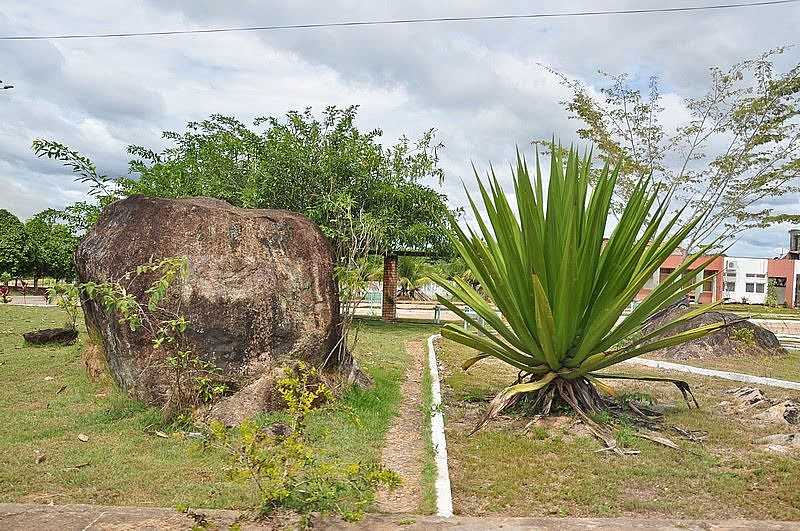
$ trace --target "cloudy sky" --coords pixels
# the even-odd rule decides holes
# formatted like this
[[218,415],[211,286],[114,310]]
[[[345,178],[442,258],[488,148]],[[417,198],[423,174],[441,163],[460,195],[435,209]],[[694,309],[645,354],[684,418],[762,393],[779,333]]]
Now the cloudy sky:
[[[708,66],[727,65],[775,46],[797,42],[800,4],[671,14],[407,25],[118,39],[0,42],[0,78],[15,85],[13,90],[0,92],[0,206],[24,218],[46,207],[60,208],[85,196],[85,188],[54,162],[34,158],[29,145],[34,138],[57,139],[89,155],[109,176],[127,173],[126,145],[142,144],[158,148],[162,130],[180,130],[185,122],[204,118],[211,113],[232,114],[247,122],[257,115],[280,115],[291,109],[358,104],[362,128],[382,127],[389,143],[405,132],[412,137],[433,126],[446,146],[442,154],[447,177],[443,187],[455,205],[464,203],[459,179],[470,179],[470,163],[501,165],[513,156],[514,145],[555,134],[565,142],[575,139],[576,122],[569,119],[558,103],[570,94],[539,65],[544,64],[596,87],[601,83],[596,71],[629,72],[642,83],[653,74],[661,76],[669,122],[684,114],[680,98],[697,95],[707,87]],[[32,1],[13,0],[0,3],[0,35],[126,32],[359,20],[711,5],[717,0],[606,0],[518,2],[422,2],[356,1],[300,2],[178,0]],[[741,235],[733,253],[769,257],[786,244],[785,225]],[[787,53],[789,62],[800,62],[798,48]],[[797,196],[785,208],[800,213]]]

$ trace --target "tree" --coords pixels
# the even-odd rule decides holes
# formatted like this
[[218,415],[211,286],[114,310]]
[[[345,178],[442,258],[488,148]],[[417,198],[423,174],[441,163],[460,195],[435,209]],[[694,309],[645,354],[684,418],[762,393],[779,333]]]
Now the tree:
[[414,142],[403,136],[394,146],[386,148],[377,141],[383,133],[378,129],[362,133],[356,126],[357,106],[344,109],[329,106],[318,120],[308,108],[302,112],[290,112],[283,118],[271,117],[255,119],[253,129],[233,117],[213,115],[207,120],[189,123],[184,133],[165,131],[163,135],[172,145],[160,152],[141,146],[129,146],[131,177],[111,178],[100,173],[89,159],[60,143],[46,140],[34,140],[33,147],[37,155],[60,160],[77,175],[77,180],[87,183],[103,205],[117,197],[138,194],[162,197],[208,196],[223,199],[236,206],[251,208],[281,208],[303,213],[317,223],[339,249],[338,239],[349,233],[348,220],[340,216],[344,204],[369,215],[371,224],[378,224],[380,234],[375,238],[374,252],[415,249],[440,253],[450,249],[448,241],[442,234],[441,225],[451,214],[444,196],[422,182],[426,177],[442,181],[443,173],[438,164],[438,151],[443,146],[435,141],[435,130],[429,130]]
[[[105,205],[116,197],[138,194],[162,197],[208,196],[223,199],[236,206],[250,208],[281,208],[303,213],[318,225],[331,242],[337,263],[337,278],[342,301],[348,301],[362,288],[368,269],[365,265],[369,255],[404,250],[426,251],[440,255],[452,249],[441,228],[451,214],[444,195],[423,183],[424,179],[443,180],[443,171],[438,165],[438,152],[441,148],[432,129],[413,142],[405,136],[388,149],[378,142],[382,133],[379,129],[363,132],[356,127],[357,106],[343,109],[328,106],[319,120],[309,109],[279,117],[257,118],[252,128],[233,117],[214,115],[203,121],[188,123],[185,133],[163,132],[170,146],[160,152],[141,146],[129,146],[131,177],[110,178],[99,172],[91,160],[58,142],[37,139],[32,145],[37,155],[59,160],[76,174],[79,181],[89,184],[92,193]],[[342,318],[342,344],[347,345],[350,312],[356,307],[346,304]],[[84,218],[91,223],[90,211]]]
[[585,125],[578,131],[579,136],[592,142],[602,162],[622,160],[623,168],[615,192],[614,210],[617,214],[623,209],[640,179],[647,176],[675,191],[676,204],[688,204],[682,218],[684,222],[703,213],[703,217],[683,243],[687,254],[706,241],[756,227],[762,227],[786,219],[785,214],[763,204],[764,200],[798,192],[800,171],[800,64],[779,73],[773,63],[786,49],[778,48],[726,68],[710,68],[710,88],[700,97],[681,100],[689,117],[673,129],[665,124],[663,101],[657,77],[650,78],[647,93],[634,86],[628,74],[612,75],[601,72],[609,83],[596,95],[582,83],[555,72],[574,95],[562,105]]
[[24,225],[15,215],[4,209],[0,209],[0,274],[4,273],[8,273],[16,277],[21,274],[24,260],[25,246],[25,230]]
[[58,222],[62,213],[49,209],[35,215],[25,223],[26,242],[25,247],[25,273],[31,275],[33,279],[33,288],[37,287],[39,279],[45,276],[49,276],[57,280],[62,279],[72,279],[74,276],[73,257],[78,241],[68,226]]
[[432,282],[431,276],[436,271],[433,265],[423,258],[411,256],[400,256],[398,260],[398,266],[397,270],[398,278],[398,299],[427,300],[428,296],[421,290],[424,286]]

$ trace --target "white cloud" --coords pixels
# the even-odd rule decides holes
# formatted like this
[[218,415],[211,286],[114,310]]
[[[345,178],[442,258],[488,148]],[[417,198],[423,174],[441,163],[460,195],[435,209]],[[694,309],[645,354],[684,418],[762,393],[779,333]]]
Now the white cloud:
[[[529,150],[530,139],[559,135],[565,143],[574,140],[578,122],[569,120],[558,102],[569,95],[538,63],[544,63],[591,84],[599,82],[598,68],[610,72],[630,71],[640,81],[659,73],[664,89],[665,121],[673,127],[686,117],[681,98],[703,92],[708,67],[730,63],[795,39],[796,6],[669,15],[623,16],[504,22],[478,22],[83,41],[0,43],[0,78],[12,81],[16,88],[0,98],[0,205],[25,217],[42,208],[63,206],[87,191],[53,162],[34,159],[29,146],[34,137],[55,138],[92,156],[103,171],[112,174],[127,172],[126,144],[161,145],[161,130],[181,130],[186,121],[202,119],[212,113],[232,114],[247,122],[257,115],[276,115],[310,106],[361,104],[360,125],[364,128],[382,127],[387,141],[436,127],[447,148],[440,154],[447,176],[444,189],[456,206],[465,204],[460,178],[472,186],[471,161],[482,171],[491,160],[503,177],[516,145]],[[558,11],[564,9],[562,2],[437,2],[240,2],[234,10],[229,4],[206,0],[121,1],[66,3],[47,0],[36,5],[20,2],[5,6],[0,17],[0,33],[81,33],[349,20]],[[780,227],[754,233],[739,245],[749,251],[771,255],[772,238],[783,241]],[[663,2],[619,0],[603,7],[659,7]],[[570,3],[570,10],[598,9],[596,1],[583,0]]]

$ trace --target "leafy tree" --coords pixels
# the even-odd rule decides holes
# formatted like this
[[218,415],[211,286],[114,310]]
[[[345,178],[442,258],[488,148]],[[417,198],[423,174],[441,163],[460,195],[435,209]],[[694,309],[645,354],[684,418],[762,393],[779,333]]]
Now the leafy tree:
[[25,229],[24,225],[15,215],[4,209],[0,209],[0,273],[7,273],[14,276],[22,275],[22,269],[24,261],[25,249]]
[[423,293],[422,288],[426,285],[432,282],[430,275],[436,272],[434,266],[422,257],[406,256],[399,256],[397,270],[398,280],[398,298],[403,299],[425,300],[429,298]]
[[73,256],[77,243],[77,239],[68,226],[58,222],[61,214],[57,211],[49,209],[35,215],[25,223],[26,242],[25,247],[25,273],[31,275],[33,279],[33,286],[37,287],[40,277],[48,276],[58,279],[70,279],[74,277]]
[[122,179],[119,183],[124,195],[137,194],[170,197],[202,195],[221,198],[237,206],[253,208],[280,208],[305,213],[335,242],[345,237],[350,223],[339,215],[344,207],[362,211],[380,228],[375,243],[377,250],[419,249],[439,252],[449,244],[439,228],[449,214],[444,196],[422,183],[425,178],[443,179],[443,173],[438,164],[438,151],[442,146],[436,142],[434,130],[430,130],[414,142],[403,136],[393,147],[386,148],[378,142],[382,132],[378,129],[362,133],[356,126],[357,106],[344,109],[329,106],[318,120],[308,108],[302,112],[289,112],[284,119],[273,117],[255,119],[255,131],[233,117],[213,115],[207,120],[189,124],[185,133],[166,132],[163,136],[173,144],[161,153],[136,145],[128,149],[132,156],[131,171],[139,177]]
[[[289,112],[284,118],[272,117],[256,119],[252,128],[233,117],[214,115],[203,121],[188,123],[185,133],[166,132],[162,135],[171,145],[160,152],[141,146],[129,146],[131,177],[112,178],[100,173],[88,158],[58,142],[37,139],[32,145],[37,156],[59,160],[77,175],[76,179],[87,184],[102,206],[118,197],[137,194],[162,197],[208,196],[223,199],[236,206],[251,208],[281,208],[303,213],[318,224],[331,243],[337,262],[336,276],[342,301],[350,301],[362,289],[368,273],[367,257],[372,254],[411,249],[441,254],[452,248],[440,227],[453,213],[447,208],[445,196],[423,183],[427,179],[442,181],[444,173],[438,165],[438,150],[442,147],[431,128],[414,142],[404,137],[388,149],[379,143],[381,130],[361,131],[355,125],[357,106],[342,109],[328,106],[319,120],[308,108],[302,112]],[[65,214],[67,220],[73,214],[78,220],[73,225],[86,227],[96,219],[96,212],[84,205]],[[342,322],[342,345],[348,345],[348,329],[355,306],[345,305]]]
[[562,102],[565,108],[585,125],[577,131],[580,137],[592,141],[601,161],[623,161],[623,168],[615,192],[614,210],[617,214],[623,210],[641,178],[652,175],[655,181],[673,189],[678,203],[688,205],[684,212],[683,221],[704,215],[683,243],[687,253],[715,237],[790,219],[785,213],[763,205],[764,200],[798,192],[800,171],[800,63],[780,73],[773,64],[786,49],[778,48],[726,68],[711,67],[709,90],[701,96],[682,100],[689,116],[674,129],[665,124],[663,102],[657,77],[651,78],[646,92],[636,87],[627,74],[613,75],[602,73],[608,82],[598,95],[580,82],[555,72],[573,93],[572,99]]

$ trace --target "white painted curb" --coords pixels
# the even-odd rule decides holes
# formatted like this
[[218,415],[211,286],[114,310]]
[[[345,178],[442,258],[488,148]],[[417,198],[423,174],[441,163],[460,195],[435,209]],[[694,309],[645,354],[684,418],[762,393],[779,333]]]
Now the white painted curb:
[[765,385],[787,389],[800,390],[800,382],[795,382],[746,374],[709,369],[669,362],[636,357],[625,361],[625,362],[656,368],[675,371],[714,377],[754,384]]
[[428,361],[431,380],[432,409],[431,414],[431,437],[437,472],[435,486],[437,516],[449,518],[453,516],[452,495],[449,474],[446,444],[444,429],[444,420],[442,410],[442,402],[440,384],[434,341],[442,336],[435,333],[428,338]]

